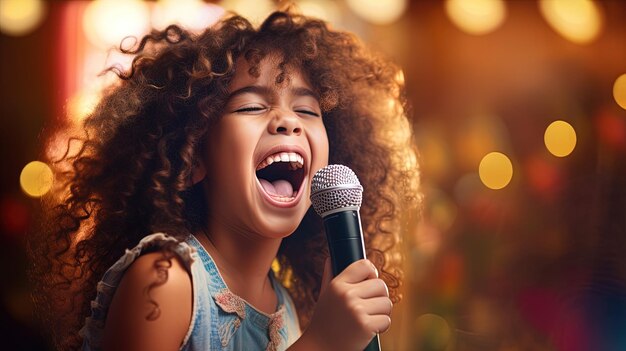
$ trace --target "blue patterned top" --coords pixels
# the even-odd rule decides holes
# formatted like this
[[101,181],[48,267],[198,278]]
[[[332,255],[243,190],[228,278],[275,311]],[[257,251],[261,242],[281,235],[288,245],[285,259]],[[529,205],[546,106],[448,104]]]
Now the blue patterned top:
[[138,245],[124,254],[104,275],[97,287],[97,297],[91,303],[91,313],[80,332],[83,339],[83,350],[101,350],[101,337],[109,305],[126,269],[147,249],[157,248],[168,242],[178,242],[174,250],[176,254],[191,273],[193,289],[193,303],[192,318],[186,335],[179,350],[190,351],[227,350],[284,350],[298,339],[300,333],[300,329],[294,304],[285,288],[270,273],[270,279],[278,299],[277,311],[268,315],[256,309],[240,297],[231,292],[226,285],[210,255],[193,235],[189,235],[185,242],[179,242],[174,238],[162,233],[156,233],[143,238]]

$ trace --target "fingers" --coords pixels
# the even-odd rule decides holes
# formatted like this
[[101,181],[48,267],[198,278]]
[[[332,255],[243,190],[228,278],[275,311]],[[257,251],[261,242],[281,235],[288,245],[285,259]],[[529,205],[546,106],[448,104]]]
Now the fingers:
[[358,291],[357,296],[361,298],[367,299],[368,298],[385,296],[388,297],[389,295],[388,289],[386,283],[382,279],[376,278],[378,279],[371,279],[358,283]]
[[369,328],[377,333],[383,333],[388,330],[391,325],[391,318],[387,315],[377,315],[371,317],[369,323]]
[[378,277],[378,272],[375,266],[370,261],[366,259],[362,259],[351,264],[342,272],[337,276],[337,280],[343,281],[347,283],[358,283],[368,279],[374,279]]
[[390,327],[391,321],[390,316],[393,306],[384,280],[378,279],[378,271],[370,261],[364,259],[354,262],[336,277],[332,278],[332,266],[330,260],[325,261],[321,292],[310,323],[304,335],[308,336],[309,340],[317,340],[318,345],[325,345],[324,349],[351,350],[362,350],[376,333],[384,332]]
[[377,297],[370,299],[364,300],[363,311],[367,314],[371,316],[378,315],[383,315],[390,316],[392,312],[393,304],[388,297]]

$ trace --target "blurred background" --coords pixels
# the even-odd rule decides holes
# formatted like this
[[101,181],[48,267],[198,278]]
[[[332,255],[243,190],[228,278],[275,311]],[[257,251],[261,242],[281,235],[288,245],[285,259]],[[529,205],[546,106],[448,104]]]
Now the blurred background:
[[[405,259],[404,300],[395,306],[392,329],[382,336],[383,350],[626,350],[626,1],[550,0],[535,1],[469,0],[423,1],[393,0],[295,0],[303,13],[328,20],[334,27],[355,32],[367,44],[399,64],[412,108],[409,112],[420,154],[422,188],[425,198],[420,219],[411,223],[403,244]],[[0,195],[0,318],[3,350],[49,350],[33,314],[26,275],[25,238],[32,209],[55,181],[46,163],[37,162],[61,151],[62,136],[51,136],[45,131],[56,125],[74,126],[91,110],[111,76],[98,76],[103,69],[114,64],[127,65],[130,59],[111,50],[127,35],[140,35],[175,22],[197,31],[215,22],[227,10],[234,10],[259,22],[279,4],[272,0],[176,1],[103,0],[76,1],[0,0],[0,134],[2,169]]]

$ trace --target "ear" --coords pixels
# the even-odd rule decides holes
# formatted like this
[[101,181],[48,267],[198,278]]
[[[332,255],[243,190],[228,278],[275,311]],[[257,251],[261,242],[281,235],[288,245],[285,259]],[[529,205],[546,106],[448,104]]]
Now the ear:
[[197,160],[194,164],[192,171],[191,178],[192,185],[194,185],[203,180],[206,176],[206,168],[203,161],[201,160]]

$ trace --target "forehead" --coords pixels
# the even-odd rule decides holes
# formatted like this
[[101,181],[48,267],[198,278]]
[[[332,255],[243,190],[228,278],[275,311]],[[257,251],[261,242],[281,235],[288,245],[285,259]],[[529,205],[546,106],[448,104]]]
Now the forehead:
[[[272,88],[281,89],[289,86],[294,87],[304,87],[312,89],[305,72],[299,67],[291,65],[280,67],[281,59],[275,55],[268,55],[261,60],[255,67],[242,57],[238,58],[235,65],[235,73],[229,85],[229,91],[231,92],[246,86],[255,85],[260,85]],[[280,79],[281,75],[285,76],[281,83]]]

